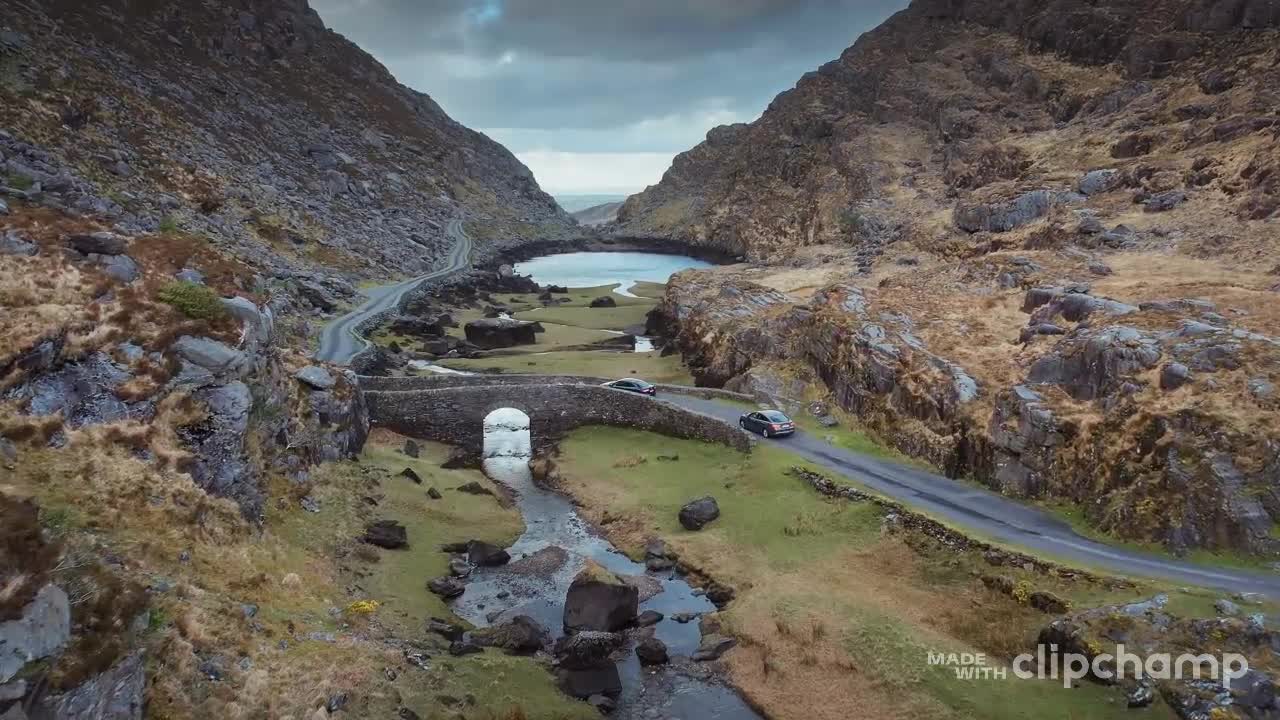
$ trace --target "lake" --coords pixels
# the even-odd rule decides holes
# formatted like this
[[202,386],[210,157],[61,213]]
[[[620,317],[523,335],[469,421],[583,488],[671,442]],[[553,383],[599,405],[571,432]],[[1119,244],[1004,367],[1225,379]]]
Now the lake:
[[636,282],[643,281],[665,284],[672,274],[686,269],[712,267],[711,263],[687,256],[640,252],[574,252],[539,257],[515,265],[516,272],[528,276],[541,285],[556,285],[568,287],[593,287],[618,283],[617,294],[633,296],[629,291]]

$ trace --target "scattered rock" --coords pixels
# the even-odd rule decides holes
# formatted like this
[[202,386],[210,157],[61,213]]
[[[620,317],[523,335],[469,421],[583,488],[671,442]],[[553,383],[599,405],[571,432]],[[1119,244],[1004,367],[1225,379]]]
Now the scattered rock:
[[312,365],[302,368],[294,375],[295,379],[312,388],[318,390],[327,390],[332,388],[336,385],[336,381],[329,371],[324,368]]
[[1162,367],[1160,374],[1160,389],[1168,391],[1175,390],[1185,385],[1191,381],[1191,371],[1187,366],[1180,363],[1168,363]]
[[39,250],[37,245],[25,239],[21,234],[14,230],[8,230],[0,234],[0,255],[29,256],[33,256],[37,255]]
[[175,275],[175,279],[180,281],[203,285],[205,282],[205,278],[204,274],[197,270],[189,268],[184,268]]
[[471,481],[455,489],[459,492],[474,495],[494,495],[493,491],[476,481]]
[[712,634],[704,637],[698,649],[692,656],[692,660],[700,662],[717,660],[726,652],[738,644],[735,639],[716,634]]
[[[422,484],[423,480],[412,468],[406,467],[397,475],[407,478],[416,484]],[[427,494],[431,494],[429,490]]]
[[646,610],[638,615],[636,621],[636,625],[641,628],[648,627],[655,625],[662,621],[665,617],[662,613],[652,610]]
[[590,705],[602,714],[607,715],[615,711],[617,707],[616,701],[605,695],[598,694],[590,696],[587,700],[588,704]]
[[466,634],[466,629],[459,625],[453,624],[438,618],[431,618],[427,624],[427,631],[439,635],[449,640],[454,641],[461,639]]
[[403,448],[403,453],[407,456],[413,458],[419,458],[420,452],[420,446],[414,439],[406,439]]
[[449,570],[451,575],[458,578],[464,578],[469,576],[472,571],[472,567],[470,563],[465,560],[458,558],[454,558],[449,561]]
[[1165,212],[1171,210],[1185,202],[1189,198],[1185,192],[1173,190],[1155,194],[1149,197],[1143,201],[1144,211],[1150,213]]
[[1127,694],[1127,706],[1130,708],[1143,708],[1149,706],[1154,700],[1155,695],[1152,688],[1149,684],[1144,683],[1134,686]]
[[463,656],[471,654],[483,653],[483,647],[474,642],[463,640],[459,640],[451,643],[448,650],[451,655],[456,656]]
[[405,526],[393,520],[379,520],[368,525],[364,534],[361,539],[363,542],[387,549],[400,549],[408,546],[407,533]]
[[1086,196],[1090,196],[1108,192],[1120,184],[1122,176],[1118,170],[1112,169],[1103,169],[1088,172],[1081,179],[1078,186],[1079,191]]
[[442,498],[442,495],[437,488],[433,487],[427,489],[426,493],[429,498],[434,500],[438,500]]
[[74,234],[68,237],[68,244],[77,251],[85,255],[95,254],[100,255],[121,255],[125,253],[127,245],[127,239],[111,232],[95,232],[84,234]]
[[590,301],[589,306],[592,308],[613,308],[617,306],[616,301],[610,296],[601,296]]
[[669,659],[666,645],[660,640],[655,637],[649,637],[642,641],[636,648],[635,652],[642,665],[659,665],[667,663]]
[[1251,396],[1259,400],[1269,400],[1275,396],[1275,385],[1271,382],[1263,378],[1252,378],[1248,380],[1247,388]]
[[445,576],[430,580],[427,584],[429,591],[445,599],[453,598],[462,595],[465,591],[465,585],[455,578]]
[[719,517],[720,511],[716,501],[711,495],[690,502],[683,506],[679,513],[679,522],[686,530],[695,531],[700,530],[706,525]]
[[1215,611],[1221,616],[1232,617],[1238,617],[1241,613],[1241,609],[1236,603],[1226,599],[1220,599],[1214,602]]

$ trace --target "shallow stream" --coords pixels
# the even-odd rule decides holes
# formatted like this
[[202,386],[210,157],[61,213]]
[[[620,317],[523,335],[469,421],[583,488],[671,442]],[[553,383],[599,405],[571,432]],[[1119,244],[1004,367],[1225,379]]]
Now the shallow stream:
[[527,615],[549,629],[554,639],[563,634],[563,606],[570,583],[590,559],[620,576],[641,576],[655,594],[640,603],[639,611],[654,610],[665,616],[654,628],[656,637],[664,642],[674,662],[656,669],[643,668],[630,650],[618,666],[623,688],[615,718],[678,718],[682,720],[758,720],[758,716],[736,692],[713,675],[705,665],[684,661],[698,648],[701,638],[699,620],[681,623],[672,617],[681,614],[701,615],[717,611],[713,604],[672,571],[652,573],[617,550],[579,515],[569,498],[535,485],[528,464],[531,454],[528,417],[516,409],[501,409],[485,419],[484,470],[489,477],[511,489],[527,529],[508,550],[512,563],[499,568],[478,568],[468,580],[466,592],[455,603],[454,612],[478,627],[507,621],[517,615]]

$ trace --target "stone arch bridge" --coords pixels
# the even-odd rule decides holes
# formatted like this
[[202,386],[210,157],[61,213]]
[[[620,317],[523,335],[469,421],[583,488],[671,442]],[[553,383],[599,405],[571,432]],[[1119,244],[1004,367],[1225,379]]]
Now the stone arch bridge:
[[[750,436],[716,418],[638,394],[602,387],[603,379],[575,376],[490,375],[439,375],[404,378],[361,377],[360,383],[368,408],[371,427],[384,427],[407,436],[451,444],[475,455],[483,450],[483,421],[488,414],[499,408],[513,407],[529,415],[531,437],[536,448],[548,445],[579,426],[604,425],[652,431],[673,437],[721,443],[745,452],[751,450]],[[659,386],[659,391],[705,395],[723,392],[673,386]]]

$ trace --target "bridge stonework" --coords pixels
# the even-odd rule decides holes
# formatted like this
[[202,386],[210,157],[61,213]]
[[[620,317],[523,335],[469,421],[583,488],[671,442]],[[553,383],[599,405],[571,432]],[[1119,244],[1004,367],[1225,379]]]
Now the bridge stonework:
[[395,390],[395,379],[384,379],[370,385],[379,389],[364,389],[371,426],[387,428],[407,436],[446,443],[476,454],[483,449],[483,419],[497,408],[513,407],[530,416],[530,433],[535,446],[544,446],[559,439],[575,428],[594,424],[645,430],[679,438],[721,443],[746,453],[752,447],[749,435],[715,418],[636,394],[588,384],[538,381],[525,383],[481,384],[472,376],[454,385],[445,379],[432,383],[405,383],[413,389]]

